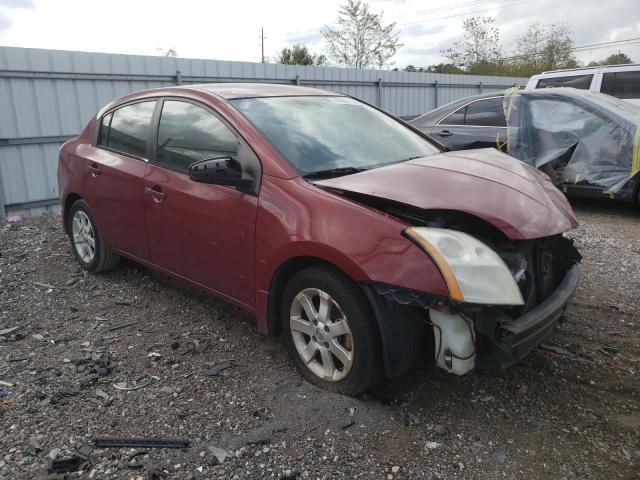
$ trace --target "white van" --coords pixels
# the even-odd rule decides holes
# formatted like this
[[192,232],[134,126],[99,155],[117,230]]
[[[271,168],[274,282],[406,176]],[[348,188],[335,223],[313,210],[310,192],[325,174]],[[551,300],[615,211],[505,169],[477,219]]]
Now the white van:
[[548,71],[531,77],[525,88],[530,89],[553,87],[571,87],[605,93],[624,100],[636,105],[640,106],[640,64],[619,65],[590,67],[562,70]]

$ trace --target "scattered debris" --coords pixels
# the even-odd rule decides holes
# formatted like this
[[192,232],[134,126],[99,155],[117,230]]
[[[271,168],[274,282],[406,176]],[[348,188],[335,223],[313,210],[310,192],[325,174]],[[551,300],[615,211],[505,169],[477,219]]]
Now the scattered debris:
[[191,442],[189,440],[176,438],[139,438],[117,437],[100,437],[93,440],[94,448],[161,448],[184,449],[188,448]]
[[149,385],[152,381],[152,377],[148,374],[142,374],[132,378],[130,383],[126,382],[119,382],[113,385],[115,389],[125,391],[137,390],[145,387]]
[[0,330],[0,336],[9,336],[13,333],[17,331],[22,327],[20,326],[14,326],[16,327],[11,327]]
[[49,455],[51,462],[49,468],[49,473],[70,473],[84,470],[90,467],[89,459],[93,450],[92,446],[84,444],[75,451],[70,457],[60,458],[58,456],[61,450],[58,448],[52,450]]
[[76,366],[76,372],[80,373],[84,372],[89,373],[95,373],[101,377],[108,376],[113,370],[111,363],[111,353],[104,350],[96,350],[89,358],[79,359],[72,359],[68,361]]
[[220,374],[224,370],[238,365],[235,360],[227,360],[214,365],[206,370],[205,369],[204,375],[209,376],[216,376]]
[[413,414],[409,413],[408,413],[406,418],[405,423],[408,426],[417,426],[421,424],[421,419],[417,416]]
[[207,447],[209,451],[215,455],[219,464],[222,464],[229,455],[229,453],[225,450],[221,448],[213,446],[208,446],[210,447]]
[[504,463],[506,459],[506,449],[504,446],[500,446],[495,450],[494,455],[494,457],[497,463]]
[[[0,388],[0,399],[8,397],[10,394],[11,393],[10,390],[4,388]],[[3,382],[1,383],[5,383],[7,382]]]
[[33,282],[34,285],[39,287],[46,288],[52,290],[56,288],[55,286],[46,283],[38,282]]
[[94,393],[94,396],[97,401],[101,400],[101,404],[106,407],[110,406],[113,402],[113,398],[108,394],[102,390],[100,389],[96,389]]
[[159,480],[166,479],[167,475],[163,470],[155,468],[156,467],[152,467],[147,470],[146,475],[146,480]]
[[7,387],[12,387],[15,385],[9,382],[4,381],[0,381],[0,385]]
[[620,348],[611,346],[602,346],[600,349],[601,352],[611,356],[615,356],[616,355],[620,352]]
[[437,442],[429,441],[425,443],[425,447],[430,450],[435,449],[441,446],[441,444]]
[[442,436],[449,432],[446,426],[442,424],[439,424],[434,427],[434,431],[436,434],[437,435]]
[[73,382],[65,378],[62,382],[63,384],[54,395],[51,399],[51,404],[54,405],[62,404],[66,404],[70,398],[79,395],[80,391]]

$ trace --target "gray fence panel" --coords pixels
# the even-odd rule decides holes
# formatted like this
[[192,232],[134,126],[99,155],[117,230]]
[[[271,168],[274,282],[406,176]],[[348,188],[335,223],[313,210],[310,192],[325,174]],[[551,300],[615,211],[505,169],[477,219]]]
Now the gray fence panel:
[[514,85],[524,86],[527,79],[512,77],[495,77],[367,70],[160,57],[0,47],[0,221],[7,214],[36,214],[49,210],[57,210],[57,153],[60,146],[67,138],[77,135],[95,113],[111,100],[137,90],[174,85],[180,82],[186,85],[196,83],[241,81],[297,84],[347,94],[381,107],[398,116],[417,115],[454,100],[477,93],[503,90]]

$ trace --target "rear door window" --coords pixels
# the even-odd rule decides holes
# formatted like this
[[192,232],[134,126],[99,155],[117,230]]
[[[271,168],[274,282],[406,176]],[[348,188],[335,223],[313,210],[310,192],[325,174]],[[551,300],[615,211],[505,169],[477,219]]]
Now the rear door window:
[[478,100],[471,103],[467,107],[465,121],[465,125],[478,126],[506,127],[506,121],[503,108],[503,97],[497,97]]
[[575,75],[560,77],[543,78],[538,81],[536,88],[563,87],[567,87],[589,90],[593,78],[593,74],[587,74],[585,75]]
[[[157,101],[153,100],[127,105],[118,109],[113,112],[107,137],[108,138],[104,138],[104,133],[101,134],[101,142],[107,142],[102,144],[115,151],[140,157],[145,157],[147,140],[149,136],[151,121],[156,102]],[[105,128],[104,117],[102,127],[103,131]]]
[[214,114],[202,107],[183,101],[166,100],[163,105],[159,124],[155,162],[172,170],[187,173],[189,165],[197,161],[225,157],[236,156],[238,152],[239,141],[232,131]]
[[467,106],[464,106],[455,111],[440,121],[439,124],[444,125],[457,125],[459,126],[464,125],[465,117]]
[[625,72],[613,72],[604,74],[601,88],[601,92],[622,99],[631,99],[640,98],[640,71],[627,71]]

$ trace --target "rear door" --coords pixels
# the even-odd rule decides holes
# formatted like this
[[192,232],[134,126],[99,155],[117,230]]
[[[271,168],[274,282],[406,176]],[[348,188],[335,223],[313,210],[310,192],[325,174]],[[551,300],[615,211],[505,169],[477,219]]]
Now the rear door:
[[503,96],[497,96],[475,100],[456,110],[438,122],[432,129],[432,135],[437,139],[453,150],[481,148],[496,148],[506,142],[506,121],[503,108]]
[[254,273],[255,227],[258,196],[241,192],[231,187],[193,182],[188,175],[188,168],[191,163],[201,160],[230,156],[236,158],[244,169],[260,173],[260,164],[254,153],[218,114],[204,105],[180,99],[163,99],[157,124],[154,128],[154,158],[149,165],[144,181],[146,223],[151,259],[157,265],[250,307],[255,303]]
[[142,259],[148,259],[147,239],[144,223],[143,180],[150,151],[149,137],[151,130],[151,123],[156,101],[147,99],[124,105],[104,115],[100,120],[100,131],[94,148],[86,154],[87,164],[86,186],[83,190],[87,192],[87,201],[95,216],[100,232],[109,246]]
[[602,78],[602,83],[600,89],[601,92],[627,101],[633,104],[640,105],[640,70],[621,70],[623,71],[607,72],[603,73]]

